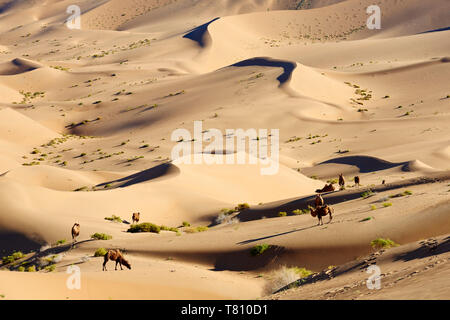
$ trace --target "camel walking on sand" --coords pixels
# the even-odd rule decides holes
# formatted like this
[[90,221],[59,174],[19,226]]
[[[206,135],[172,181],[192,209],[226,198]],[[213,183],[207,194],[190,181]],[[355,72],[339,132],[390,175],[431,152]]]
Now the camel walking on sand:
[[355,184],[359,189],[360,185],[360,177],[359,176],[355,176],[354,179]]
[[133,213],[132,218],[132,222],[134,223],[138,223],[140,219],[140,214],[139,212],[137,213]]
[[319,222],[318,221],[318,225],[323,225],[323,219],[321,219],[327,215],[329,215],[330,219],[329,222],[330,224],[333,217],[332,216],[333,212],[334,214],[334,209],[327,205],[323,205],[314,209],[315,208],[310,207],[311,216],[313,217],[317,217]]
[[343,176],[343,174],[339,174],[339,185],[341,190],[344,190],[345,188],[345,180]]
[[103,270],[103,271],[107,271],[106,266],[106,264],[109,260],[116,261],[115,270],[117,270],[117,266],[119,263],[121,270],[123,270],[122,265],[122,264],[128,268],[128,269],[132,269],[130,264],[123,256],[120,250],[116,249],[118,250],[108,250],[104,257]]
[[79,236],[80,232],[80,225],[79,223],[75,223],[73,226],[71,231],[73,242],[74,242],[78,241],[75,239]]

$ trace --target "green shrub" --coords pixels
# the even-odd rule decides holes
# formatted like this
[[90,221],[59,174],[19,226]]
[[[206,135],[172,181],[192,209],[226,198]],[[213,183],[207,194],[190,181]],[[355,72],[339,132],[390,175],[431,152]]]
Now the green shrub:
[[230,215],[236,212],[236,210],[235,209],[231,209],[225,208],[221,210],[221,214],[222,213],[226,215]]
[[60,245],[66,243],[66,239],[61,239],[63,240],[58,240],[56,243],[56,245]]
[[53,263],[52,265],[46,266],[44,269],[49,272],[51,272],[55,271],[56,267]]
[[183,230],[187,233],[194,233],[207,231],[209,228],[206,226],[200,226],[198,227],[189,228],[185,230]]
[[279,212],[278,215],[279,217],[283,217],[287,216],[287,212]]
[[406,192],[405,190],[403,194],[406,195],[412,195],[413,194],[412,191],[406,190]]
[[12,255],[3,257],[2,260],[2,264],[8,264],[20,259],[24,257],[24,255],[23,253],[19,251],[20,252],[14,252]]
[[158,233],[159,234],[161,229],[160,226],[158,226],[152,223],[142,223],[140,224],[132,225],[128,230],[127,232],[135,233],[144,232]]
[[249,204],[247,203],[241,203],[240,205],[239,203],[235,209],[235,211],[242,211],[250,208]]
[[121,218],[118,216],[112,215],[112,217],[106,217],[103,219],[110,221],[121,223],[123,222]]
[[161,228],[160,229],[164,231],[167,231],[178,232],[178,228],[172,227],[168,227],[163,225],[159,227]]
[[112,236],[102,233],[96,233],[92,235],[91,236],[92,239],[101,240],[111,240],[112,238]]
[[374,195],[375,194],[371,191],[373,190],[370,190],[363,192],[361,195],[362,198],[366,199]]
[[184,227],[190,227],[191,226],[189,222],[185,221],[183,221],[182,224]]
[[362,222],[369,221],[373,219],[373,217],[369,217],[365,218],[359,221]]
[[293,210],[292,213],[296,215],[300,215],[307,214],[309,213],[309,209],[295,209],[297,210]]
[[309,270],[308,270],[305,268],[293,267],[289,269],[291,269],[302,278],[307,277],[314,273],[313,271]]
[[32,266],[30,266],[25,270],[28,272],[36,272],[36,268],[33,264]]
[[395,243],[395,242],[389,239],[387,239],[379,238],[372,241],[371,242],[371,246],[376,249],[385,248],[389,248],[394,247],[399,245]]
[[372,211],[377,209],[376,205],[371,205],[370,207]]
[[386,202],[384,204],[383,202],[383,207],[388,207],[392,206],[392,203]]
[[22,266],[21,266],[16,270],[19,272],[24,272],[25,270],[26,269]]
[[101,257],[106,255],[107,251],[105,248],[100,248],[96,250],[94,254],[94,257]]
[[252,248],[251,249],[250,251],[251,255],[255,256],[260,255],[270,248],[271,246],[272,245],[264,244],[260,244],[262,245],[257,245]]

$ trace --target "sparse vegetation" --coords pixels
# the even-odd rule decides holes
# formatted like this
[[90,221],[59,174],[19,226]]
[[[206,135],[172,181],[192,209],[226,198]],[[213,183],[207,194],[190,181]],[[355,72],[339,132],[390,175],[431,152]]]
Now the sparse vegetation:
[[146,232],[157,233],[159,234],[161,230],[160,226],[156,225],[152,223],[142,223],[140,224],[132,225],[128,230],[127,232],[135,233]]
[[384,202],[386,203],[383,203],[383,207],[386,207],[384,208],[392,206],[392,203],[388,202]]
[[372,240],[370,244],[374,249],[389,248],[394,247],[399,245],[395,243],[395,242],[389,239],[377,238],[379,239]]
[[110,217],[106,217],[103,219],[110,221],[120,223],[124,222],[123,221],[119,216],[113,215]]
[[364,192],[361,195],[361,197],[364,199],[366,199],[375,195],[375,193],[371,190],[369,190]]
[[250,252],[252,256],[255,256],[263,254],[266,251],[271,247],[271,245],[265,244],[259,244],[261,245],[257,245],[251,248]]
[[241,203],[240,205],[239,203],[235,209],[237,211],[242,211],[250,208],[250,205],[247,203]]
[[283,217],[287,216],[287,212],[279,212],[278,215],[279,217]]
[[190,227],[191,225],[189,222],[185,221],[182,222],[183,227]]
[[107,250],[104,248],[100,248],[96,250],[94,254],[94,257],[103,257],[105,254],[106,256]]
[[295,215],[300,215],[307,214],[309,213],[309,209],[296,209],[291,212]]
[[112,238],[112,236],[102,233],[96,233],[92,235],[91,236],[92,239],[101,240],[111,240]]
[[24,254],[22,252],[18,251],[19,252],[14,252],[12,255],[3,257],[2,259],[2,263],[3,265],[11,263],[24,257]]

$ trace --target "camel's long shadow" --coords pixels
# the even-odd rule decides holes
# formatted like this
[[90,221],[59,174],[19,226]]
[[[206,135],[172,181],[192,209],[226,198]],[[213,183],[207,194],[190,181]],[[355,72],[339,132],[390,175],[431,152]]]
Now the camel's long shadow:
[[237,244],[243,245],[258,241],[264,240],[280,236],[296,232],[298,232],[317,227],[317,225],[313,225],[315,226],[305,227],[306,228],[297,229],[285,232],[272,235],[259,238],[251,239],[239,242]]

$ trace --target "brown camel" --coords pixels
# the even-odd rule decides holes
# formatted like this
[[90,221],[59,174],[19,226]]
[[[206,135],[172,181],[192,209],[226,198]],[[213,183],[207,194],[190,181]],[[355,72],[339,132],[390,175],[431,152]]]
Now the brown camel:
[[360,185],[360,177],[359,176],[355,176],[354,181],[356,186],[359,187]]
[[341,175],[340,173],[339,178],[339,185],[341,190],[345,189],[345,180],[342,173]]
[[321,195],[319,194],[318,194],[315,199],[315,208],[317,208],[324,205],[324,201]]
[[316,193],[323,193],[328,192],[335,191],[335,187],[330,183],[329,186],[327,183],[322,189],[318,189],[317,188]]
[[76,223],[75,223],[72,228],[71,232],[72,234],[72,238],[75,243],[76,241],[76,237],[78,237],[80,233],[80,224]]
[[324,205],[319,207],[314,209],[315,208],[310,207],[311,216],[313,217],[317,217],[319,222],[318,221],[318,225],[323,225],[323,220],[321,219],[327,215],[329,215],[330,218],[329,222],[330,224],[333,217],[332,216],[333,212],[334,214],[334,209],[327,205]]
[[139,212],[137,213],[133,213],[132,218],[132,222],[134,223],[138,223],[140,219],[140,214]]
[[103,271],[107,271],[106,266],[106,264],[109,260],[116,261],[115,270],[117,270],[117,266],[119,263],[121,270],[123,270],[122,265],[122,264],[126,266],[129,269],[131,269],[131,265],[129,263],[123,256],[120,250],[116,249],[118,250],[108,250],[104,257],[103,270]]

